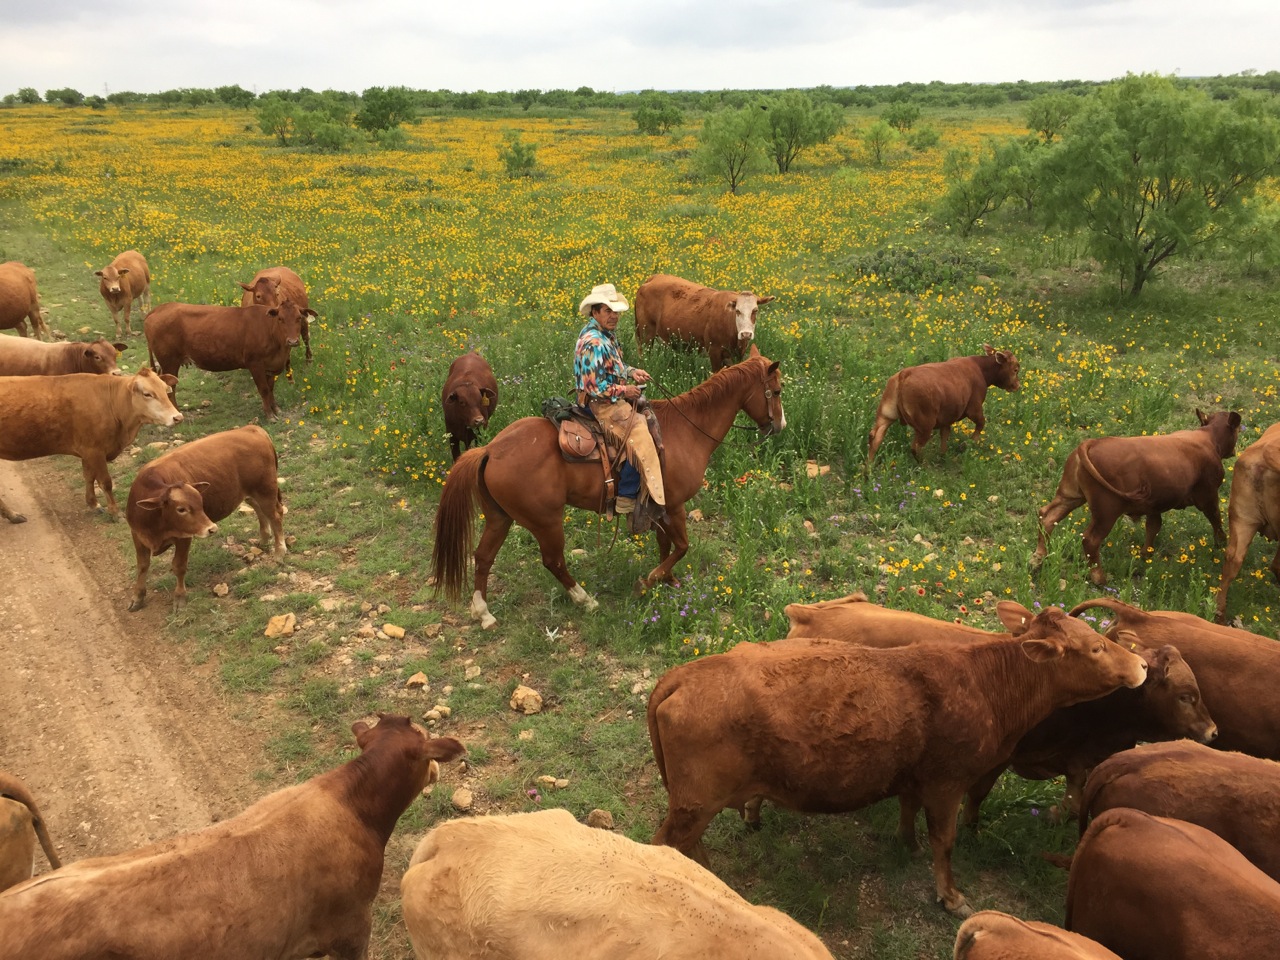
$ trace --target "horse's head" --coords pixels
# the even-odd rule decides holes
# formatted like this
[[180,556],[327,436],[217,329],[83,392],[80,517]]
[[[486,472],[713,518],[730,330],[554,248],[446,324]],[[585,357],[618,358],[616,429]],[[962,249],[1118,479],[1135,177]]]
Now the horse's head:
[[778,362],[773,362],[762,356],[754,348],[745,363],[756,365],[759,370],[758,387],[753,385],[749,390],[742,409],[755,422],[764,436],[768,436],[779,433],[785,428],[786,422],[781,398],[782,384]]

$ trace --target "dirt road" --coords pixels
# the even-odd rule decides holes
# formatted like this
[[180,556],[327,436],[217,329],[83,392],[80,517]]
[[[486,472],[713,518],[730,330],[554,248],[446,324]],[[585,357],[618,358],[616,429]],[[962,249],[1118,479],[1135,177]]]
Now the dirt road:
[[[265,763],[255,716],[234,716],[209,666],[194,665],[178,630],[164,627],[167,594],[162,592],[140,614],[126,612],[133,563],[100,517],[86,509],[80,484],[69,485],[61,468],[50,459],[19,463],[0,461],[0,496],[29,522],[12,526],[0,519],[0,768],[25,779],[40,804],[64,862],[121,851],[232,816],[267,791],[251,777]],[[168,553],[152,569],[153,578],[168,567]],[[47,869],[40,854],[38,871]]]

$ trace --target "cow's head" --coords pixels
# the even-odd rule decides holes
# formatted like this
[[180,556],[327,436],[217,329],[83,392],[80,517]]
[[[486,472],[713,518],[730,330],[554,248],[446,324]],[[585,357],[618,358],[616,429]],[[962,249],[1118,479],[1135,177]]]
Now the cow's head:
[[726,303],[726,309],[733,315],[739,343],[753,339],[757,320],[758,307],[773,301],[775,297],[771,296],[759,297],[748,291],[738,293]]
[[218,527],[206,514],[203,503],[203,492],[210,486],[209,482],[201,481],[193,483],[168,483],[158,495],[136,501],[135,506],[155,515],[154,522],[159,529],[159,539],[164,542],[181,539],[204,538],[218,531]]
[[1166,645],[1154,650],[1140,646],[1136,634],[1127,630],[1120,630],[1116,636],[1117,642],[1143,656],[1148,664],[1148,678],[1142,689],[1146,711],[1158,727],[1158,733],[1164,738],[1178,739],[1187,738],[1209,743],[1216,739],[1218,731],[1204,704],[1192,669],[1174,646]]
[[[426,730],[406,717],[379,713],[377,722],[374,726],[362,720],[352,724],[352,729],[362,754],[371,761],[366,766],[367,774],[377,779],[380,773],[388,778],[407,778],[400,786],[406,799],[401,811],[429,783],[439,778],[439,762],[453,761],[466,753],[465,747],[456,739],[442,737],[433,739]],[[388,792],[401,792],[385,782],[382,787]]]
[[986,356],[994,358],[995,364],[989,382],[993,385],[1009,391],[1017,391],[1020,387],[1020,363],[1011,351],[994,349],[990,344],[984,344],[984,352]]
[[174,405],[173,400],[177,379],[171,375],[158,375],[151,368],[144,365],[132,378],[132,382],[129,387],[134,407],[144,422],[167,426],[175,425],[183,421],[183,415]]
[[490,388],[477,386],[472,380],[447,384],[448,389],[444,397],[446,421],[472,428],[487,426],[496,401],[496,394]]
[[94,273],[102,280],[101,286],[105,291],[119,294],[122,290],[120,278],[129,274],[128,268],[120,268],[110,265]]
[[1226,459],[1234,455],[1239,432],[1242,421],[1240,414],[1234,411],[1229,412],[1221,411],[1208,416],[1197,408],[1195,412],[1202,427],[1210,432],[1217,452],[1220,459]]
[[111,343],[103,339],[94,342],[84,344],[81,357],[81,372],[104,374],[122,376],[123,372],[117,365],[117,356],[127,348],[127,343]]
[[1065,698],[1058,702],[1062,706],[1102,696],[1120,687],[1137,688],[1146,680],[1147,664],[1143,658],[1093,630],[1081,621],[1070,617],[1058,607],[1050,607],[1037,614],[1009,600],[998,604],[998,615],[1012,634],[1022,637],[1022,653],[1035,662],[1051,666],[1057,678],[1057,687]]
[[252,284],[238,283],[244,290],[251,293],[253,304],[276,308],[281,302],[280,288],[281,284],[279,279],[264,276],[256,279]]
[[285,344],[291,348],[297,345],[301,339],[303,317],[315,317],[317,313],[309,308],[300,308],[291,300],[286,299],[278,305],[269,309],[268,314],[274,320],[278,334]]

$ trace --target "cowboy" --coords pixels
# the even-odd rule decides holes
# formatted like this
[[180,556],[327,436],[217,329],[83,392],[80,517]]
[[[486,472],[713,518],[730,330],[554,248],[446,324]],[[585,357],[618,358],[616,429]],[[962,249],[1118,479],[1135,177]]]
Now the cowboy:
[[[657,507],[654,511],[659,517],[664,513],[665,494],[659,456],[645,418],[637,413],[634,404],[644,396],[638,386],[627,383],[646,384],[652,379],[645,370],[630,366],[623,361],[615,332],[621,312],[630,309],[627,300],[619,294],[612,283],[596,285],[579,305],[579,314],[591,317],[580,333],[575,349],[574,374],[579,403],[588,406],[603,430],[627,451],[628,459],[642,476],[642,499],[645,495]],[[636,507],[635,498],[619,496],[616,503],[617,513],[631,513]],[[643,509],[633,521],[633,529],[647,528]]]

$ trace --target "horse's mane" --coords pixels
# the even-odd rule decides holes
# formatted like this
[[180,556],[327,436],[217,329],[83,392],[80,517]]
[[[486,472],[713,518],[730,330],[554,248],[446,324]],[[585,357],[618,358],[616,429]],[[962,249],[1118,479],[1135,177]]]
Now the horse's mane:
[[723,405],[723,399],[726,395],[739,392],[743,382],[758,372],[758,364],[765,361],[760,357],[750,357],[737,364],[722,368],[701,384],[668,400],[654,400],[653,405],[658,408],[670,402],[688,417],[693,417],[711,409],[717,409]]

